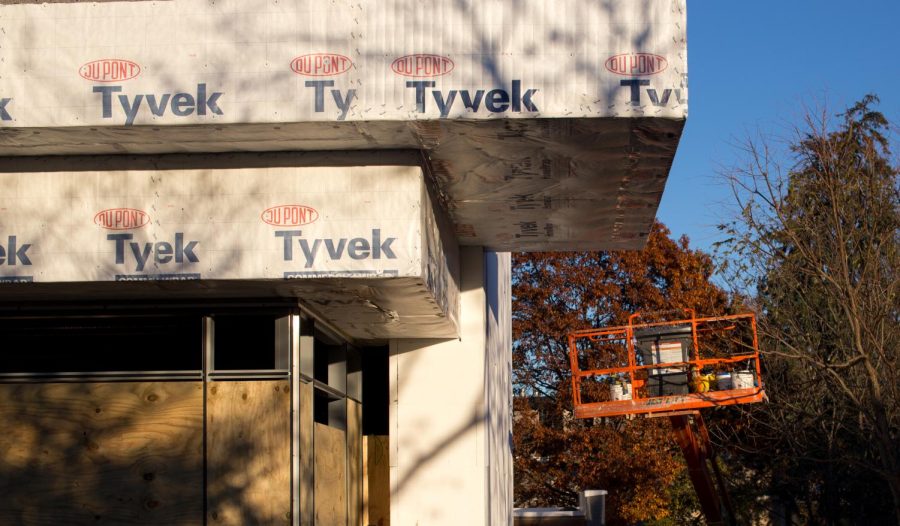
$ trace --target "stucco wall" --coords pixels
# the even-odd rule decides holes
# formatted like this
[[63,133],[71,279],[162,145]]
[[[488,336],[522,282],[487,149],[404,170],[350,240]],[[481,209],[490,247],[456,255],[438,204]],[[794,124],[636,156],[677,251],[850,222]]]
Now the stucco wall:
[[512,524],[513,480],[512,437],[512,360],[511,347],[512,343],[511,324],[511,255],[507,252],[485,252],[486,327],[485,366],[486,425],[488,488],[489,525]]
[[509,254],[486,252],[479,247],[463,247],[461,251],[461,284],[460,339],[438,341],[417,339],[392,340],[390,364],[391,386],[391,523],[399,525],[510,525],[512,504],[511,427]]

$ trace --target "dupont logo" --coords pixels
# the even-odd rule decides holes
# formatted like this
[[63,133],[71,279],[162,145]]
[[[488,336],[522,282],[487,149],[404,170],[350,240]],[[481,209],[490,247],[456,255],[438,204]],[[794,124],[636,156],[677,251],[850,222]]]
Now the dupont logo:
[[290,64],[291,70],[297,74],[305,76],[335,76],[346,72],[352,67],[353,63],[348,57],[338,54],[315,53],[299,56],[293,59]]
[[141,72],[141,66],[132,61],[121,59],[100,59],[82,65],[79,69],[80,76],[85,79],[96,82],[119,82],[131,79],[137,77]]
[[148,214],[140,210],[125,208],[117,208],[100,211],[94,217],[94,223],[103,228],[110,230],[129,230],[141,228],[150,222],[150,218]]
[[319,215],[317,211],[311,207],[303,205],[281,205],[269,208],[262,212],[260,217],[263,222],[273,226],[298,226],[312,223],[318,219]]
[[394,60],[391,66],[393,72],[400,75],[410,77],[435,77],[444,75],[449,73],[454,69],[455,65],[451,59],[443,56],[428,54],[414,54],[401,57]]
[[650,76],[661,72],[666,69],[668,64],[665,58],[658,55],[646,53],[632,53],[628,54],[621,54],[610,57],[605,63],[606,69],[615,74],[625,76]]

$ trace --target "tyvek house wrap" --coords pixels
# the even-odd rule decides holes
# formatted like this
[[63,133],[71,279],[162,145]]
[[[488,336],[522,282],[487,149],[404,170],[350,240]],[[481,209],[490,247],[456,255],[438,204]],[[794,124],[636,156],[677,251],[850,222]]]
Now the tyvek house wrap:
[[[414,166],[321,166],[281,166],[204,169],[149,169],[4,173],[0,179],[0,271],[0,283],[95,284],[99,282],[203,282],[230,295],[252,280],[256,292],[301,297],[312,307],[358,338],[382,338],[407,333],[454,337],[458,305],[458,254],[452,235],[441,234],[444,222],[432,206],[421,168]],[[30,299],[41,297],[30,289]],[[74,293],[85,288],[67,288]]]
[[659,201],[687,111],[685,1],[495,0],[450,2],[403,0],[268,1],[264,0],[176,0],[165,2],[94,2],[0,5],[4,60],[0,64],[0,154],[21,155],[104,153],[145,153],[422,148],[461,243],[505,250],[556,250],[640,247]]

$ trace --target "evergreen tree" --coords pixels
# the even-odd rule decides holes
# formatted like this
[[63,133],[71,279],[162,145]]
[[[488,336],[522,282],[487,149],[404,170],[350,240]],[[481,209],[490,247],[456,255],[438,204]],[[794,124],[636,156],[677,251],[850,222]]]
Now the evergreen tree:
[[737,220],[721,227],[731,236],[722,245],[726,266],[739,290],[757,298],[770,404],[746,408],[747,426],[731,436],[721,436],[723,443],[738,445],[748,466],[766,475],[764,492],[777,498],[785,514],[811,524],[900,524],[900,375],[898,359],[900,340],[900,274],[900,200],[898,196],[898,167],[891,162],[888,121],[872,108],[878,100],[871,94],[844,112],[836,129],[830,129],[826,118],[809,118],[791,147],[792,166],[782,173],[767,143],[749,144],[749,168],[729,174],[741,212]]

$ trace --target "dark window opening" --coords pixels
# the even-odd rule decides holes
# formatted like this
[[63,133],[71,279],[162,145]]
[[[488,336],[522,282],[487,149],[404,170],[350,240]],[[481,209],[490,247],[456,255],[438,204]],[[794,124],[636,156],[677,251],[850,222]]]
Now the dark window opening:
[[315,422],[325,425],[328,425],[329,421],[329,410],[328,412],[329,403],[334,399],[326,393],[319,390],[314,390],[314,399],[313,418]]
[[365,405],[362,417],[362,434],[367,435],[389,435],[389,356],[388,347],[380,347],[366,348],[361,351],[362,369],[362,395]]
[[269,314],[267,315],[215,315],[214,320],[215,333],[214,348],[214,370],[220,371],[233,370],[270,370],[277,369],[276,364],[276,320],[284,315]]
[[0,318],[0,332],[3,342],[0,352],[0,373],[113,372],[162,371],[199,371],[202,367],[202,357],[198,350],[201,344],[201,319],[196,316],[121,316],[117,317],[66,317],[19,319],[13,318]]
[[317,329],[313,340],[314,408],[314,421],[333,427],[346,430],[346,411],[348,346],[332,338],[326,333]]
[[324,384],[341,393],[346,393],[347,355],[346,346],[342,344],[330,344],[321,339],[317,336],[314,341],[314,379]]

